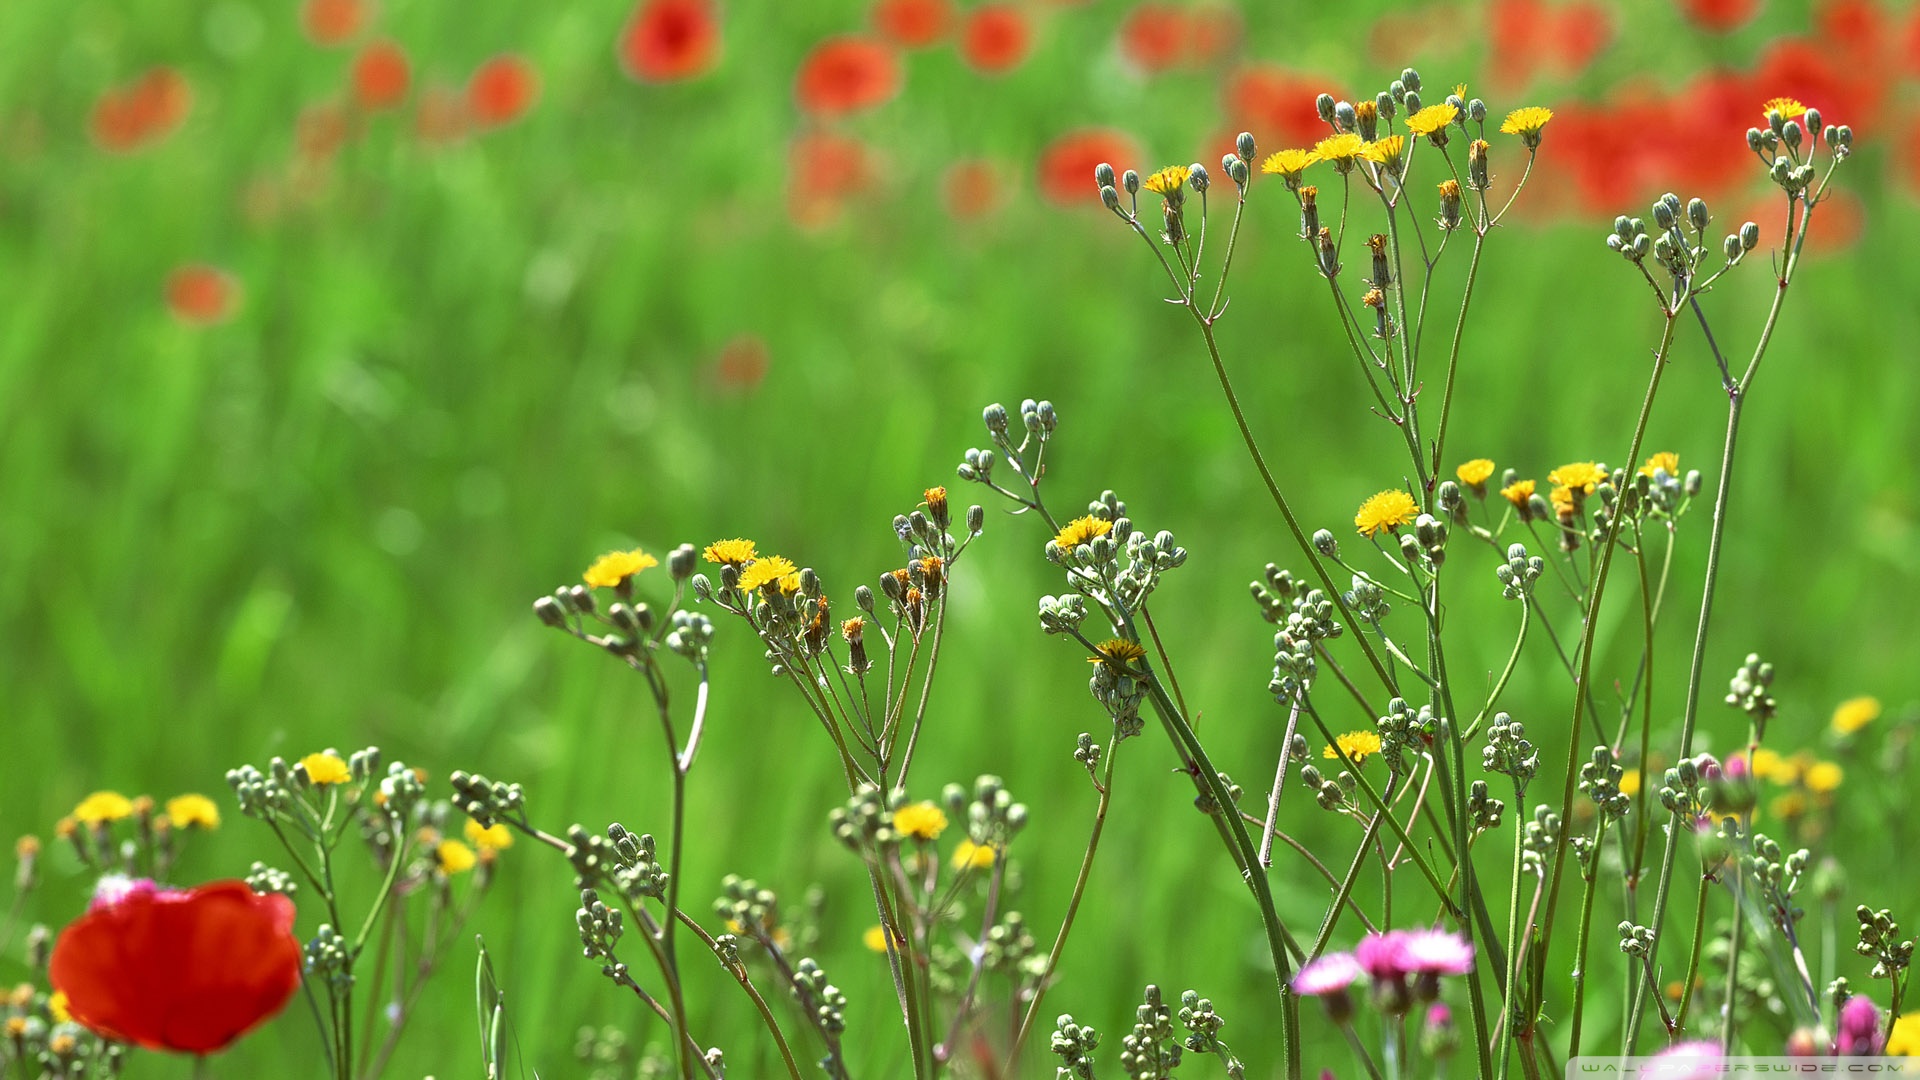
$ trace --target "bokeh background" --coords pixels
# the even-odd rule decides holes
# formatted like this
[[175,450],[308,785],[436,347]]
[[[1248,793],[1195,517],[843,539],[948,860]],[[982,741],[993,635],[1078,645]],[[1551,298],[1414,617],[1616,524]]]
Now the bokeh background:
[[[1722,750],[1744,730],[1710,699],[1748,650],[1778,663],[1782,750],[1805,745],[1849,770],[1845,813],[1818,806],[1794,829],[1856,870],[1849,904],[1911,901],[1903,747],[1915,721],[1916,496],[1916,155],[1920,14],[1869,0],[1338,5],[828,2],[437,4],[416,0],[79,2],[0,7],[0,819],[8,833],[45,832],[91,789],[223,795],[226,768],[371,743],[442,778],[458,767],[525,782],[542,821],[664,829],[663,776],[641,686],[606,658],[540,628],[527,605],[609,548],[746,536],[817,568],[837,597],[900,562],[889,520],[952,476],[986,402],[1050,397],[1064,417],[1048,481],[1058,508],[1116,489],[1147,528],[1172,528],[1194,555],[1156,599],[1156,615],[1218,760],[1258,799],[1284,722],[1265,693],[1272,648],[1245,588],[1267,560],[1295,563],[1182,314],[1159,302],[1159,268],[1095,200],[1090,167],[1214,161],[1243,127],[1268,151],[1317,138],[1312,96],[1369,97],[1410,62],[1434,89],[1463,81],[1494,110],[1552,105],[1541,169],[1493,244],[1477,291],[1449,451],[1540,477],[1559,462],[1621,456],[1659,329],[1642,283],[1600,243],[1607,223],[1670,190],[1709,198],[1722,227],[1755,216],[1777,244],[1779,211],[1742,140],[1767,96],[1797,94],[1858,137],[1754,396],[1736,489],[1703,739]],[[1028,918],[1049,937],[1076,869],[1094,799],[1070,753],[1076,732],[1101,728],[1078,655],[1038,632],[1033,599],[1055,588],[1034,523],[992,510],[960,580],[916,786],[1002,774],[1036,822],[1015,848]],[[883,961],[864,950],[865,886],[824,825],[843,795],[829,746],[738,626],[721,625],[711,735],[695,778],[686,896],[698,908],[728,871],[754,875],[799,911],[810,884],[826,887],[813,950],[850,995],[865,1076],[897,1069]],[[1051,1006],[1119,1038],[1144,981],[1211,994],[1250,1061],[1272,1054],[1254,915],[1157,733],[1129,746],[1105,857]],[[1279,184],[1257,184],[1222,340],[1263,443],[1305,519],[1342,532],[1360,498],[1399,482],[1403,449],[1372,416]],[[524,844],[510,852],[481,915],[528,1067],[568,1076],[583,1025],[659,1034],[577,954],[567,870]],[[1698,333],[1683,329],[1649,441],[1712,473],[1725,404]],[[458,956],[396,1061],[395,1076],[474,1068],[470,954]],[[1705,542],[1703,513],[1687,520],[1659,645],[1658,741],[1672,742]],[[1499,665],[1512,618],[1479,567],[1454,602],[1462,671]],[[769,1065],[733,990],[701,975],[699,1030],[753,1076]],[[1773,289],[1758,257],[1709,298],[1719,337],[1744,356]],[[182,868],[187,879],[233,876],[274,850],[261,829],[232,813]],[[218,1066],[239,1076],[317,1059],[307,1019],[294,1009]],[[1567,693],[1551,653],[1536,649],[1516,676],[1508,707],[1549,731]],[[1822,734],[1835,703],[1864,693],[1886,702],[1884,717],[1846,748]],[[37,915],[56,924],[76,912],[88,883],[58,853]],[[1299,800],[1290,824],[1334,854],[1354,838]],[[1282,912],[1317,919],[1325,889],[1282,874]],[[1630,678],[1637,639],[1608,630],[1607,671]],[[145,1061],[139,1075],[186,1075],[187,1064]],[[1457,296],[1461,257],[1437,286]]]

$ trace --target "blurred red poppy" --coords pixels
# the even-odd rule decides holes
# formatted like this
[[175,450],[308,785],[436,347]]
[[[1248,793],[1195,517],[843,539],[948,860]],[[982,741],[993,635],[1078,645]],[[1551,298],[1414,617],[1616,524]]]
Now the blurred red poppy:
[[1141,153],[1133,137],[1117,130],[1101,128],[1087,128],[1070,132],[1054,139],[1039,156],[1037,182],[1043,196],[1061,206],[1097,208],[1101,205],[1093,174],[1099,164],[1108,163],[1121,173],[1140,162]]
[[666,82],[694,78],[712,69],[718,57],[720,38],[719,20],[712,0],[645,0],[636,10],[618,40],[618,54],[623,69],[629,76],[644,82]]
[[755,389],[764,379],[770,365],[769,351],[764,341],[755,334],[742,334],[728,341],[721,349],[714,362],[714,376],[723,389],[745,391]]
[[49,975],[53,988],[65,994],[73,1018],[109,1038],[150,1048],[200,1054],[218,1051],[278,1012],[300,985],[303,949],[293,934],[294,904],[282,894],[259,895],[241,881],[220,881],[183,891],[136,884],[115,899],[101,900],[60,934],[52,954]]
[[796,80],[796,97],[802,110],[820,117],[838,117],[876,108],[894,97],[902,86],[902,73],[897,54],[890,45],[865,37],[844,36],[826,40],[816,45],[803,61]]
[[351,74],[354,98],[362,109],[373,111],[394,108],[404,100],[410,84],[411,72],[407,54],[396,44],[389,41],[378,41],[366,46],[355,59]]
[[332,46],[344,43],[359,33],[370,17],[368,0],[305,0],[300,15],[303,30],[313,43],[323,46]]
[[[1821,202],[1814,212],[1804,251],[1810,255],[1831,255],[1847,249],[1859,241],[1864,232],[1865,212],[1858,197],[1849,190],[1836,185]],[[1786,200],[1777,190],[1748,202],[1741,214],[1727,218],[1727,231],[1733,231],[1737,223],[1748,220],[1754,221],[1760,228],[1761,238],[1755,255],[1778,251],[1784,240],[1786,217]]]
[[1531,82],[1537,72],[1539,62],[1552,46],[1551,37],[1558,21],[1540,0],[1492,0],[1487,9],[1489,55],[1493,59],[1488,74],[1496,87],[1507,92],[1517,92]]
[[1760,12],[1761,0],[1678,0],[1678,4],[1687,20],[1700,29],[1714,33],[1730,33],[1746,25]]
[[837,218],[850,198],[868,189],[878,174],[878,167],[869,148],[857,139],[828,132],[809,132],[796,137],[789,148],[789,213],[795,222],[807,228],[823,227]]
[[1606,7],[1588,0],[1561,6],[1553,14],[1545,35],[1554,69],[1563,77],[1572,77],[1584,72],[1613,39],[1615,26]]
[[963,28],[960,50],[963,57],[977,71],[988,74],[1001,74],[1012,70],[1025,60],[1033,44],[1032,30],[1027,18],[1021,11],[1008,5],[991,3],[975,8]]
[[1848,124],[1858,131],[1870,130],[1877,120],[1889,86],[1868,67],[1857,66],[1854,59],[1828,46],[1798,38],[1786,38],[1772,42],[1755,67],[1754,78],[1762,99],[1786,95],[1821,110],[1827,123]]
[[1854,61],[1878,57],[1885,52],[1892,29],[1886,12],[1872,0],[1826,0],[1815,7],[1814,22],[1821,38],[1828,43],[1850,52],[1849,60]]
[[871,18],[875,31],[902,48],[914,49],[927,47],[937,43],[948,34],[953,15],[949,0],[878,0],[872,10]]
[[1151,75],[1171,70],[1181,63],[1188,49],[1192,31],[1191,21],[1185,9],[1167,4],[1151,2],[1138,5],[1124,18],[1118,30],[1120,53],[1129,65],[1144,74]]
[[1331,132],[1318,115],[1316,100],[1319,93],[1332,90],[1328,80],[1269,65],[1244,68],[1228,82],[1223,93],[1223,109],[1236,130],[1250,130],[1262,144],[1271,143],[1275,149],[1286,147],[1308,147]]
[[1190,14],[1189,47],[1191,61],[1197,65],[1205,65],[1225,59],[1239,44],[1244,29],[1238,9],[1222,4],[1209,4],[1194,9]]
[[239,289],[230,275],[212,266],[201,264],[190,264],[175,269],[168,275],[165,285],[166,303],[172,314],[183,323],[202,326],[215,324],[225,320],[235,308]]
[[90,118],[91,135],[102,148],[117,152],[131,152],[159,142],[175,131],[185,120],[191,109],[193,91],[183,75],[171,68],[160,67],[151,70],[125,86],[107,90],[97,103]]
[[954,162],[947,169],[942,179],[942,199],[948,212],[955,220],[965,222],[979,219],[991,214],[1002,204],[1006,186],[999,169],[989,161],[974,159]]
[[1910,14],[1898,44],[1899,58],[1905,74],[1909,76],[1920,76],[1920,6],[1917,6]]
[[480,127],[495,127],[514,122],[531,109],[539,96],[539,78],[530,63],[516,54],[504,54],[485,61],[471,76],[466,89],[466,104],[469,118]]

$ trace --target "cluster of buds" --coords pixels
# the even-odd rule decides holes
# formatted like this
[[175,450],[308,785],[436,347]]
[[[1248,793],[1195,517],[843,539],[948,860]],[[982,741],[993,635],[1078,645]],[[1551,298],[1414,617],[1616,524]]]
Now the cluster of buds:
[[1756,886],[1775,924],[1785,931],[1804,913],[1792,904],[1812,862],[1810,852],[1803,848],[1790,853],[1783,852],[1779,844],[1764,834],[1755,833],[1749,848],[1740,861]]
[[1221,163],[1222,170],[1233,182],[1243,198],[1251,177],[1251,168],[1256,156],[1256,142],[1252,133],[1243,131],[1236,138],[1234,152],[1223,156]]
[[1562,819],[1547,806],[1543,804],[1536,806],[1532,821],[1526,823],[1523,839],[1523,866],[1529,873],[1544,874],[1546,866],[1559,842],[1563,826]]
[[1857,908],[1856,915],[1860,924],[1858,941],[1855,947],[1856,954],[1874,959],[1874,966],[1870,974],[1875,978],[1899,979],[1911,964],[1915,941],[1899,939],[1899,925],[1892,918],[1889,909],[1874,911],[1863,905]]
[[1448,521],[1423,512],[1416,518],[1411,532],[1398,534],[1402,558],[1410,565],[1423,565],[1431,572],[1437,572],[1445,560],[1445,548],[1449,535]]
[[581,903],[574,916],[585,959],[603,961],[602,972],[617,983],[623,984],[628,980],[626,965],[619,962],[616,953],[616,944],[624,932],[622,912],[605,904],[594,890],[589,888],[580,890]]
[[1483,767],[1489,771],[1509,776],[1515,785],[1516,791],[1522,795],[1537,771],[1539,760],[1538,750],[1526,737],[1524,725],[1503,712],[1494,715],[1487,734],[1487,744],[1483,751]]
[[1003,919],[990,927],[980,945],[982,970],[989,973],[1011,976],[1038,975],[1045,970],[1045,955],[1038,952],[1038,944],[1020,912],[1010,910]]
[[1535,584],[1543,573],[1545,565],[1543,558],[1529,555],[1525,544],[1513,543],[1506,551],[1506,561],[1496,566],[1495,573],[1502,587],[1502,596],[1507,599],[1524,600],[1532,594]]
[[1078,1024],[1070,1014],[1061,1014],[1056,1021],[1056,1028],[1050,1039],[1050,1051],[1062,1059],[1059,1074],[1063,1080],[1070,1077],[1076,1080],[1093,1080],[1095,1063],[1094,1053],[1100,1041],[1096,1029]]
[[1157,986],[1150,984],[1145,988],[1142,1004],[1136,1009],[1136,1021],[1130,1033],[1123,1037],[1120,1065],[1130,1080],[1151,1080],[1171,1076],[1181,1063],[1183,1046],[1176,1036],[1171,1010],[1164,1002]]
[[1376,626],[1385,619],[1392,609],[1386,598],[1386,589],[1362,574],[1353,574],[1351,581],[1351,588],[1343,592],[1343,599],[1348,609],[1353,612],[1355,617]]
[[941,799],[951,817],[967,822],[968,839],[978,847],[995,849],[996,853],[1003,851],[1009,843],[1028,823],[1028,811],[1025,805],[1015,801],[998,776],[984,774],[977,777],[971,793],[959,784],[947,784],[943,790]]
[[1720,765],[1711,755],[1702,754],[1692,759],[1684,759],[1665,771],[1659,796],[1662,807],[1697,829],[1709,821],[1710,812],[1715,804],[1713,786],[1721,777]]
[[721,897],[715,901],[714,909],[731,933],[749,938],[772,948],[785,937],[779,923],[778,897],[773,891],[762,887],[754,880],[730,874],[723,878]]
[[1772,663],[1763,662],[1758,654],[1749,654],[1731,680],[1725,702],[1747,714],[1758,732],[1764,737],[1765,724],[1777,713],[1777,703],[1770,691],[1775,672]]
[[1467,802],[1467,811],[1474,834],[1492,831],[1500,826],[1504,811],[1504,804],[1502,800],[1492,797],[1489,786],[1484,780],[1474,780],[1469,787]]
[[1350,772],[1342,770],[1336,779],[1327,779],[1316,766],[1309,764],[1302,766],[1300,774],[1302,782],[1315,793],[1316,802],[1322,809],[1330,811],[1341,811],[1352,805],[1353,797],[1357,782]]
[[1183,992],[1177,1018],[1181,1024],[1190,1033],[1183,1042],[1186,1050],[1196,1053],[1222,1053],[1224,1044],[1218,1040],[1218,1033],[1226,1022],[1215,1010],[1210,999],[1200,997],[1196,991],[1188,990]]
[[1397,697],[1389,700],[1386,714],[1375,722],[1381,742],[1380,754],[1394,776],[1410,776],[1414,766],[1413,759],[1418,757],[1438,731],[1440,723],[1429,704],[1416,709],[1403,699]]
[[1609,747],[1602,745],[1593,748],[1589,761],[1581,766],[1579,786],[1603,816],[1616,821],[1624,817],[1631,809],[1632,799],[1619,788],[1623,770]]
[[844,993],[828,980],[824,971],[812,957],[805,957],[796,965],[793,977],[793,992],[803,1008],[807,1010],[814,1026],[826,1035],[836,1037],[845,1030],[844,1012],[848,1003]]
[[526,818],[524,790],[520,784],[489,780],[483,775],[457,770],[450,775],[449,780],[454,792],[453,805],[483,827],[491,827],[497,820],[525,824]]
[[1817,174],[1811,155],[1823,140],[1837,162],[1851,155],[1853,132],[1848,125],[1828,125],[1817,108],[1797,109],[1797,104],[1783,99],[1769,103],[1765,128],[1750,128],[1746,135],[1747,147],[1765,164],[1770,179],[1792,198],[1803,198],[1812,186]]

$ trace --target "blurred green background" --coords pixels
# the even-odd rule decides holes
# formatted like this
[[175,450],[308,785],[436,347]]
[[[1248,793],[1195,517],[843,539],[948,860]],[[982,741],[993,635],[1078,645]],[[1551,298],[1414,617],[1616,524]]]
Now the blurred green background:
[[[323,49],[303,35],[294,4],[81,2],[0,7],[0,707],[5,733],[0,820],[8,833],[45,833],[90,789],[221,795],[229,822],[190,852],[183,878],[234,877],[275,848],[224,799],[226,768],[371,743],[443,779],[455,767],[524,782],[542,823],[665,829],[664,777],[643,687],[615,663],[538,626],[527,605],[609,548],[746,536],[817,569],[837,598],[901,561],[889,522],[942,482],[960,505],[982,499],[952,479],[987,402],[1046,396],[1063,414],[1048,484],[1062,511],[1113,487],[1147,529],[1172,528],[1193,558],[1157,595],[1155,613],[1216,758],[1260,801],[1284,721],[1266,693],[1272,639],[1245,592],[1266,561],[1299,562],[1258,484],[1186,316],[1158,301],[1163,280],[1137,239],[1097,210],[1042,199],[1034,163],[1052,138],[1091,124],[1131,132],[1153,164],[1219,157],[1221,71],[1139,75],[1115,47],[1123,4],[1038,5],[1034,54],[1008,75],[984,78],[946,46],[907,55],[900,97],[837,126],[876,151],[879,175],[826,222],[790,217],[794,71],[813,42],[866,25],[860,2],[728,4],[718,68],[686,83],[646,86],[624,76],[612,53],[628,4],[453,5],[387,0],[350,45]],[[1842,181],[1854,196],[1855,235],[1806,266],[1749,411],[1709,672],[1703,741],[1722,750],[1745,730],[1710,699],[1748,650],[1780,666],[1778,746],[1817,748],[1835,702],[1873,693],[1889,710],[1846,763],[1845,820],[1813,842],[1857,870],[1849,901],[1898,906],[1920,883],[1903,861],[1905,775],[1875,778],[1881,740],[1913,723],[1916,578],[1916,215],[1889,140],[1906,126],[1912,87],[1892,77]],[[1484,455],[1535,478],[1566,460],[1620,460],[1660,329],[1643,283],[1599,243],[1612,209],[1534,216],[1495,235],[1475,298],[1447,462]],[[1094,799],[1070,753],[1077,732],[1103,728],[1075,650],[1038,632],[1033,600],[1055,588],[1037,524],[989,505],[988,530],[963,564],[916,788],[997,772],[1033,813],[1014,852],[1025,887],[1015,904],[1048,942],[1082,852]],[[756,876],[798,912],[809,884],[827,887],[816,954],[849,994],[861,1076],[899,1068],[884,964],[859,944],[871,917],[857,865],[828,837],[824,814],[844,797],[829,745],[738,624],[721,623],[709,740],[694,778],[685,896],[701,912],[727,871]],[[1050,1005],[1119,1038],[1146,981],[1213,996],[1257,1075],[1274,1052],[1254,914],[1157,731],[1127,746],[1106,852]],[[1305,520],[1343,535],[1361,498],[1400,481],[1405,450],[1374,417],[1279,184],[1257,185],[1221,340],[1264,447]],[[579,956],[563,861],[520,844],[480,916],[530,1069],[569,1076],[577,1029],[607,1023],[658,1036]],[[301,149],[300,115],[341,98],[359,41],[399,41],[413,61],[413,104],[509,50],[538,70],[539,100],[514,124],[435,144],[418,137],[414,109],[366,117],[331,154]],[[1378,56],[1369,15],[1248,4],[1240,54],[1375,90],[1410,62],[1435,86],[1483,80],[1496,11],[1469,5],[1409,9],[1444,27],[1411,56]],[[1744,65],[1776,34],[1810,34],[1821,13],[1779,2],[1733,36],[1702,34],[1664,2],[1615,7],[1609,41],[1584,70],[1543,73],[1490,107],[1605,99],[1627,81],[1681,83],[1711,65]],[[1725,403],[1697,331],[1683,327],[1649,440],[1713,476]],[[135,152],[108,153],[87,132],[100,95],[159,64],[185,75],[193,102],[180,130]],[[467,952],[432,994],[391,1075],[462,1075],[477,1062]],[[1661,639],[1656,742],[1673,742],[1706,536],[1703,512],[1687,519]],[[1513,632],[1484,555],[1465,551],[1452,598],[1457,671],[1498,670]],[[696,979],[697,1031],[752,1077],[771,1067],[736,990],[705,969]],[[232,274],[239,300],[214,326],[170,315],[163,285],[176,266],[206,262]],[[1772,291],[1759,259],[1710,297],[1717,334],[1744,356]],[[1553,747],[1568,688],[1542,648],[1518,672],[1506,703]],[[217,1075],[258,1075],[315,1045],[298,1009],[215,1064]],[[946,165],[987,160],[1003,185],[989,214],[956,222],[939,195]],[[56,924],[76,913],[88,884],[60,851],[36,915]],[[1287,818],[1332,863],[1354,838],[1299,797]],[[1293,871],[1275,874],[1283,915],[1317,921],[1325,887]],[[765,379],[743,378],[719,357],[764,345]],[[1605,670],[1630,679],[1637,641],[1610,636]],[[1464,248],[1443,264],[1438,296],[1457,296]],[[140,1062],[135,1075],[186,1075],[187,1063]],[[1643,215],[1658,185],[1616,209]]]

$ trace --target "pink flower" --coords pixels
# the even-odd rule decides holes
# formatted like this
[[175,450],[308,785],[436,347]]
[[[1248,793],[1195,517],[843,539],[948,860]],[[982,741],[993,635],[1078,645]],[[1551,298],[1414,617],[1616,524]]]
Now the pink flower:
[[1444,975],[1465,975],[1472,971],[1474,964],[1474,951],[1472,943],[1454,934],[1439,930],[1419,930],[1405,933],[1401,949],[1409,973]]
[[1335,953],[1325,955],[1310,962],[1301,968],[1294,978],[1293,988],[1300,993],[1317,996],[1342,992],[1360,976],[1361,968],[1351,953]]
[[1444,1029],[1451,1024],[1451,1012],[1445,1004],[1435,1003],[1428,1008],[1425,1018],[1425,1027],[1430,1030]]
[[1835,1052],[1842,1056],[1878,1056],[1883,1046],[1881,1041],[1878,1009],[1868,997],[1862,994],[1855,994],[1848,997],[1839,1012],[1838,1021],[1839,1034],[1835,1044]]
[[1354,958],[1360,967],[1375,980],[1396,980],[1414,970],[1407,948],[1409,934],[1404,931],[1390,931],[1385,933],[1369,933],[1354,949]]
[[99,880],[88,908],[89,913],[114,906],[132,897],[164,893],[169,896],[177,895],[178,890],[163,890],[150,878],[134,878],[121,874],[105,874]]
[[1674,1045],[1654,1056],[1662,1065],[1658,1072],[1664,1080],[1708,1080],[1722,1075],[1722,1056],[1718,1043],[1705,1040],[1694,1040]]

